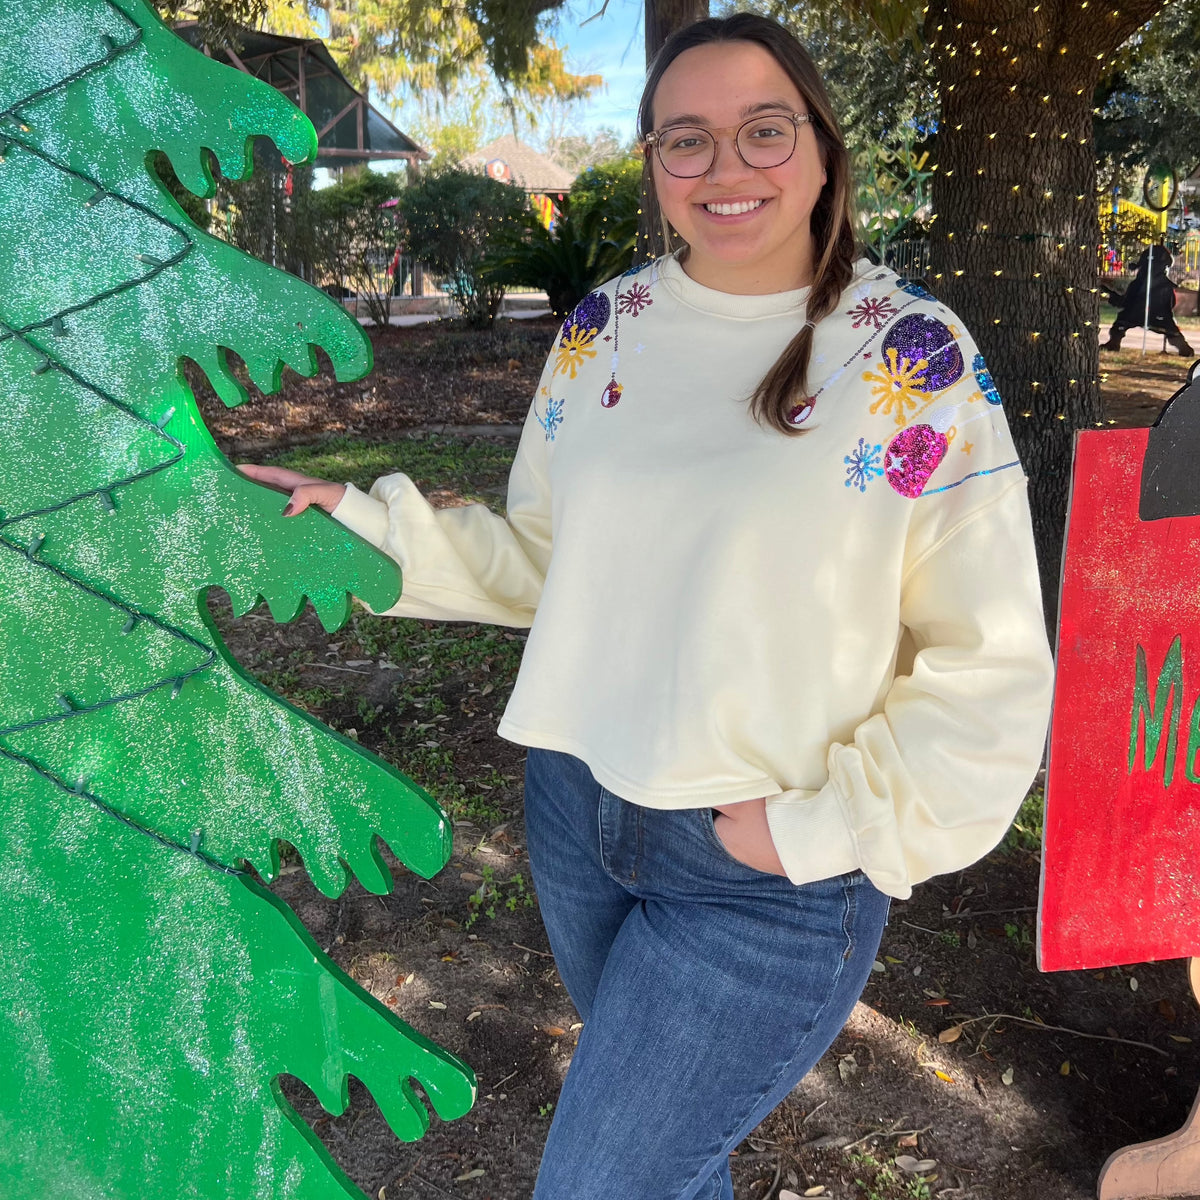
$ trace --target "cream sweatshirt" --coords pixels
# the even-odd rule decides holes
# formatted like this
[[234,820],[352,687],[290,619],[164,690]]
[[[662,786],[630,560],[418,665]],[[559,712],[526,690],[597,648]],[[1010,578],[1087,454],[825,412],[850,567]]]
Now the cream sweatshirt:
[[798,884],[862,868],[880,890],[902,899],[924,878],[964,867],[993,848],[1007,827],[1040,763],[1051,697],[1051,672],[1023,477],[991,376],[957,318],[922,290],[862,261],[837,310],[816,325],[810,401],[793,412],[803,436],[786,436],[754,422],[746,398],[804,321],[806,291],[742,297],[703,288],[668,258],[603,286],[580,304],[557,336],[526,421],[509,482],[506,519],[479,505],[434,511],[402,473],[380,479],[367,496],[351,487],[333,516],[399,561],[405,589],[394,615],[532,626],[520,673],[498,731],[516,743],[567,752],[584,760],[602,786],[634,804],[667,809],[716,806],[765,796],[770,831],[789,878]]

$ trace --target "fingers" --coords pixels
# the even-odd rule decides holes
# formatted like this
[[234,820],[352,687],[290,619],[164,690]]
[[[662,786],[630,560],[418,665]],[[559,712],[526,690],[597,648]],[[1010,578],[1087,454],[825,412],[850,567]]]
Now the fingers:
[[317,507],[328,513],[332,513],[343,497],[345,490],[343,485],[321,482],[302,484],[294,488],[282,515],[289,517],[298,515],[310,507]]
[[289,493],[302,483],[313,482],[309,478],[299,473],[282,468],[248,464],[238,464],[236,468],[239,472],[257,483],[278,491]]
[[316,504],[316,500],[312,494],[313,488],[308,485],[303,485],[293,490],[289,499],[283,510],[282,515],[286,517],[299,515],[312,505]]
[[325,481],[286,468],[251,464],[238,464],[236,470],[254,481],[284,492],[291,492],[299,486],[309,484],[320,484]]
[[249,464],[237,464],[237,470],[248,478],[267,487],[289,494],[289,500],[283,511],[284,516],[297,516],[310,507],[318,507],[331,514],[346,493],[344,485],[327,482],[286,468]]

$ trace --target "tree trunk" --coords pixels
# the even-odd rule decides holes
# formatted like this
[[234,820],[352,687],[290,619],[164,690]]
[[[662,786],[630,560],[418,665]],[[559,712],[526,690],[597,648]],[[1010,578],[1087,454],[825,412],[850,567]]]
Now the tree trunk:
[[1117,17],[1062,0],[1044,1],[1037,9],[1003,0],[940,0],[929,7],[924,30],[935,60],[941,95],[931,252],[934,290],[962,319],[975,338],[1002,395],[1020,458],[1030,479],[1030,497],[1047,620],[1052,629],[1056,618],[1061,553],[1075,430],[1100,423],[1098,250],[1100,237],[1092,124],[1093,93],[1106,59],[1128,35],[1162,6],[1163,0],[1128,0]]
[[645,42],[647,67],[670,35],[677,30],[709,16],[709,0],[646,0],[645,11]]
[[[645,0],[645,43],[647,68],[670,35],[679,29],[709,16],[709,0]],[[635,262],[643,262],[669,248],[661,245],[661,234],[651,227],[650,206],[644,193],[639,209],[637,243]]]

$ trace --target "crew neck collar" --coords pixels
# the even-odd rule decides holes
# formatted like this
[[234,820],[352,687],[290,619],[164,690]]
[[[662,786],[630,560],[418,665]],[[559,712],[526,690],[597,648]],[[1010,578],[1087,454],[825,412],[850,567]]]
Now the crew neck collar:
[[806,287],[782,292],[765,294],[735,294],[712,289],[697,282],[688,275],[679,261],[677,252],[655,261],[660,278],[669,291],[685,304],[700,311],[722,316],[750,319],[793,313],[805,306],[811,287]]

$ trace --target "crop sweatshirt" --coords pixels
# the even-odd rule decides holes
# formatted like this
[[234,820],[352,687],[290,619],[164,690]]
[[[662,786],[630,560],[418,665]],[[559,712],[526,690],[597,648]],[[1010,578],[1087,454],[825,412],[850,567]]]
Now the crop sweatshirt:
[[769,295],[731,295],[703,287],[669,257],[608,283],[582,300],[557,335],[525,424],[509,481],[506,518],[480,505],[434,510],[403,473],[383,477],[366,495],[350,486],[333,516],[399,561],[405,586],[394,615],[531,627],[518,679],[498,731],[510,741],[577,755],[606,789],[634,804],[665,809],[708,807],[765,797],[769,829],[789,879],[797,884],[862,869],[880,890],[901,899],[928,876],[962,868],[992,849],[1007,827],[1040,763],[1050,703],[1051,671],[1023,476],[991,375],[957,318],[921,288],[863,261],[835,311],[815,325],[809,397],[791,413],[801,435],[789,436],[755,422],[747,398],[804,322],[807,289]]

